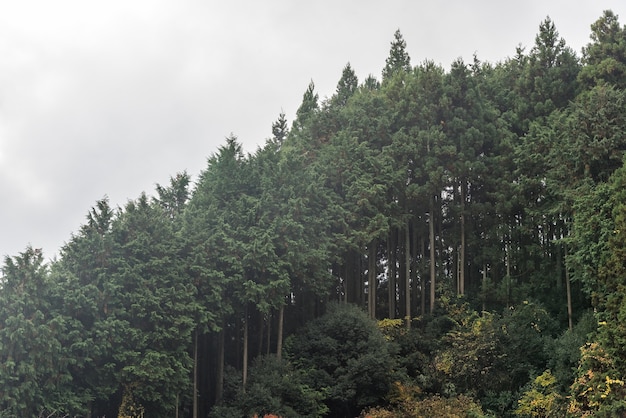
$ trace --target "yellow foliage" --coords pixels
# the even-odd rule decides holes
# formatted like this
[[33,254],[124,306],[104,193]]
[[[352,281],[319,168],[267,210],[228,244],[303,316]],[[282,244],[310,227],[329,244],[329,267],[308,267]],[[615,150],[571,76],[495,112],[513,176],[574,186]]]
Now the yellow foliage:
[[568,412],[574,416],[583,417],[594,416],[596,412],[615,403],[621,403],[626,395],[625,382],[619,378],[615,377],[618,373],[615,369],[611,358],[600,344],[595,342],[587,344],[581,348],[581,358],[578,371],[578,376],[572,386],[572,395],[568,407]]
[[391,341],[395,340],[399,337],[405,335],[407,331],[406,326],[405,320],[401,319],[387,319],[389,318],[378,321],[378,327],[384,336],[387,341]]
[[448,375],[452,374],[452,369],[454,362],[453,354],[449,351],[444,351],[444,352],[436,356],[435,361],[435,369]]
[[422,390],[416,386],[406,385],[396,382],[390,398],[391,408],[376,408],[368,410],[361,415],[362,418],[429,418],[433,417],[442,418],[452,418],[483,417],[484,415],[480,405],[471,398],[464,395],[448,398],[437,395],[432,395],[422,399]]
[[519,416],[538,418],[551,417],[563,417],[564,399],[560,394],[555,391],[556,379],[549,370],[534,379],[533,386],[530,390],[526,391],[518,402],[518,408],[513,412]]
[[135,384],[128,384],[130,385],[125,385],[123,393],[122,401],[118,410],[118,418],[144,418],[145,408],[135,400],[133,392],[137,385]]

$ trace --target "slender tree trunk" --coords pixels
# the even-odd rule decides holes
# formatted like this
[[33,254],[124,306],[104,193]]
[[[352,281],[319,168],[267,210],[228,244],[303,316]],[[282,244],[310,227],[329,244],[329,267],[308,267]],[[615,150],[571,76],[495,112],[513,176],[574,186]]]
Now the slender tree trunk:
[[348,304],[349,290],[349,261],[347,255],[344,261],[344,270],[343,283],[344,299],[344,303]]
[[436,268],[435,257],[435,250],[434,215],[435,205],[434,196],[432,196],[430,202],[429,225],[429,234],[430,256],[430,313],[434,312],[435,306],[435,301],[436,273],[435,266]]
[[[573,329],[572,306],[571,288],[569,271],[566,264],[565,271],[566,290],[567,296],[567,302],[568,322],[568,326],[570,331]],[[564,252],[566,258],[567,256],[567,246],[564,246]]]
[[269,355],[271,351],[271,337],[272,319],[273,315],[271,311],[268,315],[266,330],[266,339],[267,343],[266,350],[265,354],[269,356]]
[[425,246],[425,240],[423,237],[420,241],[421,252],[422,262],[420,265],[420,312],[423,317],[425,315],[426,299],[426,281],[425,260],[426,256],[425,251],[426,251]]
[[368,310],[371,318],[376,319],[376,291],[377,285],[376,262],[376,255],[377,251],[376,238],[371,242],[368,254]]
[[482,311],[485,312],[486,310],[486,305],[487,285],[487,266],[484,262],[483,266],[482,277],[482,291],[483,295],[482,300]]
[[505,245],[506,271],[506,302],[507,308],[510,307],[511,281],[512,281],[511,276],[511,254],[510,237],[508,237]]
[[[406,277],[405,258],[404,256],[399,256],[397,258],[398,270],[397,268],[398,278],[398,305],[399,317],[403,319],[406,318],[406,282],[409,279]],[[401,239],[400,234],[403,231],[398,231],[398,243],[397,241],[398,254],[403,254],[404,248],[404,238]]]
[[193,418],[198,418],[198,332],[196,328],[194,339],[194,358],[193,381]]
[[260,356],[263,352],[264,329],[265,327],[265,314],[257,310],[258,318],[259,316],[258,325],[258,345],[257,354]]
[[397,231],[394,227],[389,232],[387,244],[388,262],[389,262],[388,269],[388,308],[389,306],[388,316],[391,320],[396,317],[396,292],[397,294],[396,285],[396,240],[395,238]]
[[419,279],[418,248],[418,242],[419,238],[417,220],[412,220],[413,225],[411,237],[411,257],[410,261],[411,265],[411,311],[413,315],[417,313],[418,306],[417,305],[420,298],[420,286],[418,286]]
[[242,368],[242,377],[243,389],[245,393],[245,387],[247,382],[248,364],[248,350],[249,340],[248,342],[249,337],[248,332],[249,334],[248,319],[248,308],[247,303],[244,310],[243,331],[243,345]]
[[411,329],[411,298],[410,275],[410,224],[408,221],[405,230],[405,246],[404,250],[405,256],[405,278],[406,276],[405,285],[405,297],[406,325],[407,329]]
[[279,360],[282,358],[283,332],[284,322],[284,311],[285,309],[284,304],[281,304],[279,311],[278,325],[277,348],[276,353]]
[[458,280],[458,292],[461,296],[465,294],[465,259],[466,247],[465,243],[466,239],[465,222],[465,205],[467,190],[467,186],[465,180],[461,180],[461,189],[460,204],[461,206],[460,223],[461,234],[460,241]]
[[[355,278],[355,303],[365,309],[367,304],[365,297],[365,278],[363,274],[364,267],[363,266],[363,254],[359,251],[358,253],[354,253],[355,261],[354,259],[354,264],[356,268],[354,272]],[[368,312],[369,314],[369,307]]]
[[225,350],[225,333],[224,324],[222,321],[222,328],[218,335],[218,351],[216,379],[216,383],[215,396],[216,403],[221,401],[223,396],[224,382],[224,372]]

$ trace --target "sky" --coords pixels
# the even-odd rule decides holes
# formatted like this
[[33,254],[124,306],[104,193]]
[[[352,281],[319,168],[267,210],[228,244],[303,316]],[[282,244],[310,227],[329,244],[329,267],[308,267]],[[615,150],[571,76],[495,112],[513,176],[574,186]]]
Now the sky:
[[589,42],[590,26],[607,8],[619,15],[622,26],[626,20],[626,3],[622,0],[430,0],[318,0],[314,1],[278,0],[221,1],[205,0],[32,0],[0,1],[0,257],[15,256],[30,246],[42,249],[47,259],[53,259],[85,222],[89,209],[106,196],[113,207],[121,207],[144,192],[154,196],[156,184],[167,185],[170,177],[186,170],[194,180],[206,167],[207,159],[233,133],[251,154],[271,136],[271,125],[283,111],[291,123],[310,80],[322,100],[332,95],[345,65],[349,62],[361,81],[371,74],[380,79],[395,30],[401,29],[413,66],[428,59],[447,67],[459,57],[470,63],[474,54],[482,61],[496,63],[514,55],[518,45],[531,49],[540,24],[548,15],[567,44],[578,53]]

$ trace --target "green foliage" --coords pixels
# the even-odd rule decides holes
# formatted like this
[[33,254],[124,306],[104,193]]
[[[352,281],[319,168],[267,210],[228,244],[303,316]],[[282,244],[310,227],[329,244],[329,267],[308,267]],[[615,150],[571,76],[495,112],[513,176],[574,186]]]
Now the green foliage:
[[390,53],[386,60],[386,64],[383,70],[383,80],[390,78],[395,74],[402,71],[407,72],[411,70],[410,59],[408,52],[406,50],[406,43],[399,29],[394,34],[394,39],[391,43]]
[[388,349],[387,343],[373,320],[369,319],[365,313],[354,305],[329,305],[329,311],[323,316],[310,322],[298,333],[290,338],[287,351],[291,360],[297,369],[301,370],[306,374],[305,381],[313,388],[325,394],[325,401],[329,409],[329,416],[356,416],[359,411],[382,401],[390,388],[393,365]]
[[286,418],[307,417],[318,417],[326,415],[327,409],[323,401],[324,394],[313,389],[304,383],[305,378],[302,371],[294,369],[287,361],[278,359],[274,355],[258,357],[251,366],[249,379],[244,389],[240,389],[234,399],[229,404],[224,404],[213,410],[212,414],[223,413],[225,408],[236,408],[240,416],[247,416],[273,414]]
[[506,357],[506,369],[509,377],[508,384],[508,389],[515,392],[528,381],[534,375],[544,369],[548,358],[544,348],[558,332],[558,324],[542,306],[526,302],[506,310],[503,314],[501,321],[501,327],[503,334],[501,343]]
[[16,257],[6,257],[2,269],[0,300],[0,406],[3,416],[35,417],[45,412],[81,413],[80,402],[80,392],[73,393],[72,379],[69,371],[74,360],[63,345],[63,337],[68,326],[65,318],[58,313],[54,297],[57,292],[55,285],[50,279],[48,267],[43,260],[43,254],[41,250],[30,247]]
[[[564,402],[573,416],[617,416],[623,412],[626,333],[626,170],[624,166],[626,31],[609,10],[592,26],[591,40],[580,62],[548,18],[543,21],[528,54],[519,46],[515,56],[497,64],[455,61],[448,71],[428,60],[413,68],[401,32],[396,31],[380,82],[370,75],[360,83],[350,63],[344,67],[334,95],[320,102],[312,81],[305,92],[290,130],[283,112],[272,125],[272,138],[250,155],[232,134],[210,158],[194,186],[186,172],[176,175],[150,199],[145,194],[116,210],[103,198],[88,213],[86,221],[63,248],[60,259],[45,265],[40,251],[30,248],[16,257],[5,258],[0,285],[0,406],[3,416],[126,416],[208,415],[225,416],[276,414],[283,416],[357,416],[365,407],[371,416],[484,416],[483,410],[502,417],[562,415]],[[288,361],[280,361],[283,335],[289,335]],[[370,317],[387,317],[377,324],[360,310],[368,306]]]
[[503,361],[505,356],[500,347],[498,320],[495,316],[486,313],[482,316],[466,318],[461,326],[448,332],[443,338],[441,350],[435,356],[435,368],[441,374],[442,380],[449,382],[448,388],[455,388],[451,393],[468,393],[478,396],[484,396],[488,389],[506,387],[507,377]]
[[626,28],[620,26],[618,20],[618,16],[609,10],[605,10],[602,16],[595,22],[591,26],[591,41],[583,50],[583,60],[586,65],[581,72],[580,77],[581,81],[587,85],[590,86],[606,83],[612,84],[620,88],[626,87]]
[[555,339],[546,341],[544,349],[548,360],[547,364],[552,374],[556,379],[556,388],[558,392],[564,395],[569,394],[569,388],[574,379],[580,358],[580,348],[586,344],[591,336],[597,330],[597,321],[591,311],[587,311],[572,330],[567,330]]

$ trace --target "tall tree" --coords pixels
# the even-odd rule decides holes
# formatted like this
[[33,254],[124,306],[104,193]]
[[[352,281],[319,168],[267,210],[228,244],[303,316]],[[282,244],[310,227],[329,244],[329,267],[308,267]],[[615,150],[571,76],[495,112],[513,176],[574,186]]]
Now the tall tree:
[[0,409],[8,416],[36,417],[62,413],[77,414],[85,412],[84,399],[80,399],[80,391],[73,392],[69,367],[73,360],[64,344],[64,337],[67,327],[65,320],[53,306],[55,291],[41,250],[29,247],[18,256],[5,258],[1,277],[0,300],[0,366]]
[[410,57],[406,49],[406,43],[399,29],[394,34],[394,39],[391,44],[389,55],[386,60],[386,63],[382,73],[383,81],[387,80],[392,77],[396,73],[401,71],[408,72],[411,70]]
[[119,402],[119,383],[117,374],[119,370],[115,356],[116,345],[124,340],[125,323],[112,314],[113,309],[119,302],[117,287],[110,279],[110,271],[115,250],[115,245],[111,235],[111,225],[119,213],[111,208],[106,197],[96,202],[95,206],[88,212],[87,221],[61,250],[61,259],[52,267],[56,278],[65,281],[64,312],[71,320],[73,343],[70,347],[77,362],[70,370],[76,387],[81,387],[90,403],[86,406],[92,415],[116,415]]
[[608,83],[620,88],[626,87],[626,27],[620,26],[617,15],[609,10],[605,10],[602,16],[595,22],[591,26],[591,41],[587,46],[583,48],[583,62],[585,65],[580,75],[580,80],[588,87],[604,83]]
[[189,198],[189,193],[190,177],[186,172],[182,172],[173,177],[170,177],[170,186],[162,186],[157,184],[156,189],[159,197],[155,199],[165,212],[170,219],[178,218],[182,213]]
[[[196,288],[199,303],[205,307],[204,314],[198,317],[196,333],[202,335],[217,336],[221,342],[224,337],[226,329],[238,328],[238,320],[242,314],[237,298],[240,293],[244,275],[242,261],[244,250],[238,235],[244,226],[240,226],[241,206],[245,197],[247,186],[241,177],[242,166],[246,163],[241,144],[231,135],[215,154],[210,156],[207,167],[201,174],[184,215],[183,234],[186,238],[186,263],[189,275]],[[208,392],[208,383],[199,388],[199,393],[194,394],[194,399],[204,392],[205,402],[193,409],[200,409],[200,416],[214,395]],[[207,373],[212,362],[211,352],[202,352],[199,358],[200,364],[196,365],[203,373]],[[223,384],[223,375],[216,375],[216,382],[210,382],[219,394]],[[218,370],[222,370],[225,359],[220,356],[216,361]],[[234,317],[236,311],[238,316]]]
[[192,345],[192,335],[200,308],[195,299],[195,289],[184,273],[184,264],[179,262],[181,247],[168,214],[156,203],[152,203],[143,195],[135,201],[130,201],[112,225],[111,234],[118,250],[113,258],[109,280],[116,286],[119,293],[119,305],[111,307],[111,314],[124,323],[124,339],[115,349],[115,357],[119,366],[119,380],[124,392],[120,410],[133,404],[152,416],[172,416],[177,406],[178,396],[189,393],[189,376],[193,365],[187,349]]
[[315,85],[313,81],[311,81],[308,86],[303,96],[302,102],[296,112],[296,118],[292,125],[292,131],[294,134],[302,131],[309,126],[308,125],[312,117],[319,108],[319,96],[315,91]]
[[622,379],[626,372],[626,363],[623,353],[623,348],[626,341],[626,330],[623,319],[626,310],[624,258],[626,250],[626,163],[612,175],[608,182],[592,186],[589,182],[578,200],[571,243],[573,250],[568,258],[568,265],[572,268],[574,278],[581,281],[592,298],[599,325],[594,342],[583,347],[576,380],[572,386],[572,397],[569,409],[595,416],[620,416],[626,411],[624,383]]
[[334,103],[340,106],[345,106],[350,98],[356,91],[358,87],[358,79],[354,71],[349,63],[343,68],[342,75],[337,85],[336,90],[335,96],[333,98]]

